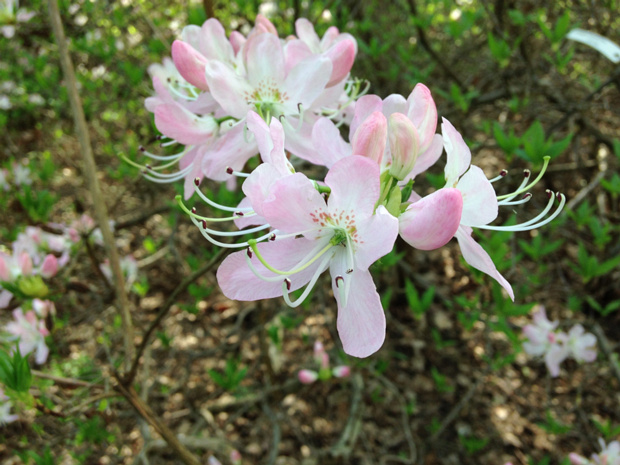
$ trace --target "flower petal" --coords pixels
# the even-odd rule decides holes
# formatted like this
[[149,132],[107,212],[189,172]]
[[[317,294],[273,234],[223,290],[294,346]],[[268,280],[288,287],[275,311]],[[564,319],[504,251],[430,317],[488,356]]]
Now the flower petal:
[[304,109],[308,109],[312,107],[313,103],[325,88],[332,71],[332,65],[330,60],[319,55],[315,55],[301,61],[290,71],[284,83],[284,90],[288,96],[287,105],[288,114],[299,114],[298,105],[301,104]]
[[[317,229],[316,225],[311,215],[317,211],[324,211],[326,206],[323,198],[316,189],[311,181],[304,174],[297,173],[281,178],[272,185],[271,194],[263,204],[263,215],[272,227],[288,234]],[[312,237],[312,234],[303,234],[307,237]]]
[[[246,262],[246,250],[230,254],[223,262],[217,270],[217,280],[225,296],[231,299],[246,301],[251,301],[282,296],[283,276],[281,281],[267,282],[257,277],[248,266]],[[316,248],[317,242],[312,240],[290,238],[271,242],[258,244],[258,248],[261,254],[270,265],[281,270],[288,270],[295,266],[309,253]],[[289,276],[291,283],[291,291],[298,289],[308,283],[318,268],[321,260],[317,261],[299,273]],[[265,268],[254,255],[252,262],[256,269],[266,277],[275,276],[275,274]]]
[[340,40],[326,51],[322,56],[329,58],[332,63],[332,70],[331,75],[326,87],[330,87],[340,82],[347,77],[352,67],[356,53],[356,46],[355,42],[349,39],[344,40]]
[[[386,321],[381,302],[371,275],[369,271],[357,270],[349,274],[340,275],[344,270],[333,267],[329,269],[332,276],[332,288],[338,304],[337,329],[345,352],[352,356],[363,358],[375,353],[384,344],[386,329]],[[340,292],[336,283],[336,276],[342,276],[346,279],[351,280],[346,306],[340,300]],[[346,284],[340,280],[340,287]]]
[[459,227],[463,202],[461,194],[456,188],[443,188],[429,195],[410,205],[405,212],[399,216],[399,229],[401,237],[412,247],[423,250],[432,250],[443,246],[455,235]]
[[204,143],[213,137],[214,132],[218,126],[214,119],[210,116],[200,117],[191,113],[176,103],[165,103],[157,106],[154,111],[155,121],[155,125],[161,133],[185,145],[194,145]]
[[379,206],[374,214],[368,218],[360,220],[357,224],[357,235],[359,242],[356,249],[354,257],[356,267],[362,270],[367,270],[371,264],[391,251],[398,235],[399,223],[398,219],[391,215],[383,206]]
[[446,187],[455,187],[460,177],[467,170],[471,163],[471,153],[462,136],[447,119],[443,118],[442,130],[444,145],[447,155],[447,160],[445,169]]
[[283,50],[280,40],[276,35],[270,34],[259,34],[249,38],[246,44],[247,55],[246,56],[246,64],[248,81],[256,87],[262,84],[266,86],[273,85],[279,86],[285,79],[285,63]]
[[380,173],[378,164],[365,157],[354,155],[342,159],[334,164],[325,177],[325,182],[331,189],[329,200],[329,211],[334,212],[353,212],[357,217],[357,221],[371,216],[380,193]]
[[355,112],[350,127],[349,136],[349,140],[352,140],[360,124],[364,122],[369,115],[376,111],[382,111],[383,103],[380,97],[373,95],[365,95],[357,100],[355,104]]
[[498,203],[495,191],[490,182],[479,167],[471,165],[469,170],[460,179],[456,187],[463,194],[463,211],[461,220],[461,224],[467,226],[480,226],[485,225],[496,219],[498,215]]
[[225,30],[220,22],[216,19],[210,18],[201,26],[201,33],[199,37],[200,50],[204,55],[208,59],[218,60],[229,64],[234,62],[234,53],[233,48],[226,36]]
[[490,257],[478,243],[471,237],[472,229],[466,226],[460,226],[456,232],[456,236],[463,256],[467,263],[477,269],[487,274],[498,281],[501,286],[506,290],[512,300],[514,301],[514,293],[511,286],[505,278],[499,273]]
[[312,141],[316,149],[317,153],[323,155],[323,160],[321,164],[330,167],[339,160],[352,154],[351,145],[344,141],[338,129],[331,119],[322,117],[314,125],[312,129]]
[[255,141],[246,141],[246,137],[244,134],[244,123],[238,123],[231,129],[216,139],[208,148],[205,153],[202,163],[202,170],[208,178],[218,181],[228,180],[230,176],[227,172],[227,168],[231,167],[239,172],[250,158],[258,153],[257,145]]
[[220,104],[227,114],[236,118],[240,119],[245,117],[249,108],[244,96],[252,94],[254,90],[245,79],[237,74],[232,68],[221,62],[213,60],[208,62],[205,67],[206,79],[210,90],[216,101]]
[[437,126],[437,120],[438,116],[436,106],[429,90],[425,85],[419,83],[414,88],[407,100],[408,108],[407,114],[409,118],[414,124],[418,130],[420,138],[420,147],[424,150],[429,146],[435,134]]
[[353,154],[358,155],[362,155],[374,161],[378,164],[381,164],[386,147],[388,132],[388,125],[386,117],[381,112],[377,111],[368,116],[359,126],[351,141]]

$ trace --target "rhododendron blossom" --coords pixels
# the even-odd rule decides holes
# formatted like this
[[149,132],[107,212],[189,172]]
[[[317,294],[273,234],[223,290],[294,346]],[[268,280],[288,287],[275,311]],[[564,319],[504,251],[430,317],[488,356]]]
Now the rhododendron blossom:
[[523,334],[527,338],[523,343],[523,348],[526,353],[532,356],[543,356],[548,370],[552,377],[558,377],[560,370],[560,364],[566,359],[571,356],[579,362],[590,362],[596,359],[596,339],[593,334],[584,332],[584,328],[579,324],[575,325],[568,334],[557,330],[559,321],[548,321],[544,306],[539,306],[538,310],[533,315],[534,323],[526,325],[523,329]]
[[[268,242],[248,241],[249,251],[235,253],[226,258],[218,270],[217,279],[225,295],[238,300],[254,300],[274,297],[281,294],[289,306],[297,306],[305,299],[323,271],[329,267],[335,296],[338,304],[338,330],[346,353],[360,357],[368,356],[380,348],[385,337],[385,316],[368,267],[379,258],[391,250],[397,235],[398,221],[382,207],[375,209],[379,194],[379,166],[372,161],[360,156],[350,156],[335,164],[325,177],[325,184],[331,189],[327,203],[313,183],[300,172],[274,182],[270,197],[261,206],[265,218],[274,229]],[[289,292],[309,284],[296,301],[290,301]]]
[[601,452],[598,454],[592,454],[591,460],[572,452],[569,456],[570,463],[576,465],[620,465],[620,441],[613,441],[608,444],[607,445],[603,439],[599,438],[599,444],[601,448]]
[[21,354],[25,355],[34,351],[35,352],[35,362],[42,365],[47,359],[49,350],[45,342],[45,336],[49,335],[49,332],[45,326],[45,321],[38,319],[34,311],[28,311],[25,315],[20,307],[13,311],[14,320],[6,325],[6,331],[12,335],[12,340],[19,340],[19,349]]

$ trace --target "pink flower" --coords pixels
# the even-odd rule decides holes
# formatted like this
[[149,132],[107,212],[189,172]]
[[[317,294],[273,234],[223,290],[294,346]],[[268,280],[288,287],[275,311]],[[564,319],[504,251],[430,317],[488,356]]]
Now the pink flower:
[[523,345],[525,352],[533,356],[540,356],[545,354],[552,343],[557,343],[554,332],[560,323],[557,321],[550,322],[546,315],[545,306],[538,306],[538,310],[533,314],[534,324],[528,324],[523,329],[523,333],[527,340]]
[[21,308],[18,308],[13,311],[14,321],[7,324],[6,330],[13,335],[19,340],[19,347],[20,353],[24,355],[36,351],[35,360],[37,364],[42,364],[46,361],[49,351],[45,341],[45,336],[49,335],[49,332],[45,326],[44,320],[38,320],[34,311],[29,311],[24,315]]
[[337,366],[332,369],[332,374],[337,378],[342,378],[350,376],[351,370],[352,369],[348,366]]
[[576,465],[620,465],[620,441],[613,441],[607,445],[603,439],[599,438],[599,444],[601,448],[601,454],[592,454],[592,459],[590,460],[575,453],[570,453],[569,458],[571,464]]
[[[220,286],[227,297],[240,300],[254,300],[275,297],[281,293],[289,306],[297,306],[306,298],[322,272],[329,267],[335,296],[338,304],[338,330],[346,353],[359,357],[366,357],[379,349],[385,339],[385,316],[368,267],[380,257],[391,251],[397,234],[398,221],[381,206],[374,211],[379,195],[379,166],[371,160],[358,156],[350,156],[336,163],[326,176],[325,183],[331,190],[327,203],[316,188],[315,184],[299,173],[284,177],[274,183],[269,197],[261,206],[263,215],[274,230],[271,235],[272,240],[266,243],[249,242],[252,252],[239,252],[228,256],[218,270],[217,276]],[[308,284],[307,288],[295,302],[290,301],[289,292]]]
[[590,333],[584,333],[583,325],[577,324],[568,332],[568,347],[573,358],[579,362],[591,362],[595,360],[597,355],[596,352],[596,337]]

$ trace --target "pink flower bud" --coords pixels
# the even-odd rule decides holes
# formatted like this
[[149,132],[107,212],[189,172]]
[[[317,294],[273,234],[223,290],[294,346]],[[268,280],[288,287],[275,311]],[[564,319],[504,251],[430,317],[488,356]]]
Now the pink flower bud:
[[389,135],[389,143],[392,159],[392,164],[390,168],[390,174],[395,178],[399,180],[404,180],[412,170],[419,154],[419,138],[417,130],[413,123],[404,114],[398,113],[391,114],[388,121]]
[[348,366],[338,366],[334,368],[333,367],[332,373],[334,377],[341,378],[347,377],[349,376],[351,372],[351,368]]
[[342,81],[348,74],[354,62],[356,53],[356,44],[351,39],[346,39],[338,42],[329,49],[326,53],[326,55],[332,62],[333,67],[329,82],[327,83],[326,87],[330,87]]
[[205,74],[205,66],[208,61],[204,56],[194,49],[191,45],[183,41],[177,40],[173,42],[171,51],[173,60],[178,71],[185,80],[196,87],[204,91],[208,91],[208,86]]
[[56,275],[58,271],[58,261],[56,257],[52,254],[48,254],[45,258],[41,266],[40,271],[40,275],[45,278],[50,278]]
[[33,263],[31,258],[29,254],[27,252],[23,252],[19,257],[19,266],[21,270],[22,275],[24,276],[28,276],[32,274],[33,267]]
[[387,140],[387,134],[388,130],[386,117],[379,111],[375,111],[371,115],[367,117],[357,129],[353,137],[352,143],[353,155],[361,155],[371,159],[381,164],[385,149]]
[[298,376],[299,381],[304,384],[310,384],[314,382],[318,379],[318,373],[314,371],[305,369],[299,371]]

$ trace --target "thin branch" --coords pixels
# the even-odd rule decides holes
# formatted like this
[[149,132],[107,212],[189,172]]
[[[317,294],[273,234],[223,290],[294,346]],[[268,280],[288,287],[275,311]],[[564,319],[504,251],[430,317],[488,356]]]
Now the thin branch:
[[114,278],[117,301],[117,307],[122,319],[125,353],[125,360],[131,360],[133,353],[133,326],[129,309],[129,303],[124,286],[125,281],[121,270],[119,256],[109,224],[109,217],[97,176],[97,171],[86,121],[78,90],[73,64],[70,56],[58,6],[57,0],[48,0],[48,6],[52,25],[57,44],[69,99],[74,119],[75,129],[78,136],[80,148],[83,158],[85,176],[90,189],[96,218],[102,233],[105,246]]
[[221,249],[214,257],[202,267],[197,270],[183,280],[174,290],[161,308],[159,312],[143,336],[142,341],[136,352],[130,369],[124,377],[122,381],[126,386],[132,383],[136,375],[140,359],[153,333],[169,311],[175,302],[179,294],[185,292],[189,285],[213,268],[227,252],[226,249]]
[[117,376],[118,383],[114,388],[131,404],[139,415],[147,421],[150,425],[156,429],[166,442],[178,455],[183,462],[188,465],[201,465],[201,463],[195,455],[191,453],[179,439],[175,435],[154,413],[146,403],[145,404],[132,387],[127,388],[119,381],[121,381]]

